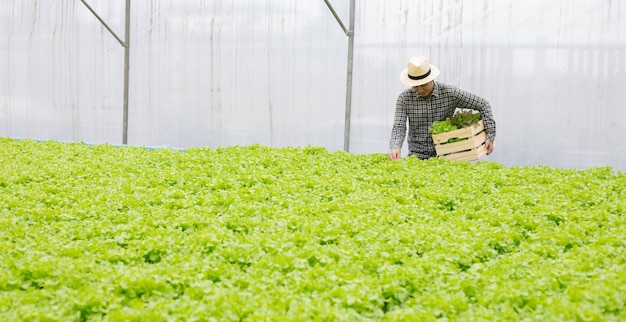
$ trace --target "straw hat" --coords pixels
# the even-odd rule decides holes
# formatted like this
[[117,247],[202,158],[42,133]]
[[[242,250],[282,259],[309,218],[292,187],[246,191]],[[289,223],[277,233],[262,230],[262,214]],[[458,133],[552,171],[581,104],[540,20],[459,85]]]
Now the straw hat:
[[407,68],[403,70],[400,76],[402,83],[408,86],[418,86],[423,85],[435,79],[439,75],[440,71],[436,66],[429,64],[428,60],[423,56],[414,56],[409,59]]

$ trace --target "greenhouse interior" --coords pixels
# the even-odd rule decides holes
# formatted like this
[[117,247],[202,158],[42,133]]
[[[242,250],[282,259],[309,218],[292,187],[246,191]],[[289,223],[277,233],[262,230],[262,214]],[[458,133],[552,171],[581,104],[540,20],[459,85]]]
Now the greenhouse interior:
[[[0,165],[0,320],[15,321],[379,321],[626,321],[626,2],[611,0],[384,0],[237,0],[3,0],[0,5]],[[392,133],[401,93],[411,88],[401,79],[413,58],[422,56],[440,72],[433,81],[473,94],[488,102],[495,125],[485,120],[485,129],[496,138],[492,152],[467,161],[409,157],[409,135],[402,140],[400,160],[390,160]]]
[[[324,1],[149,1],[133,1],[130,6],[127,123],[127,144],[144,146],[211,147],[257,144],[277,147],[314,145],[333,151],[346,149],[352,153],[387,153],[397,96],[405,88],[398,76],[411,56],[424,55],[442,71],[439,80],[477,94],[490,102],[497,125],[497,150],[485,159],[515,166],[544,165],[571,168],[610,166],[626,171],[626,144],[623,139],[626,95],[626,26],[623,3],[615,1],[388,1],[355,3],[351,87],[347,88],[348,38]],[[8,0],[3,2],[0,56],[4,71],[0,80],[0,136],[11,137],[123,144],[124,110],[125,48],[80,1],[28,1]],[[119,0],[88,3],[124,44],[126,2]],[[345,0],[330,3],[345,27],[350,22],[350,2]],[[351,93],[351,104],[346,104],[347,92]]]

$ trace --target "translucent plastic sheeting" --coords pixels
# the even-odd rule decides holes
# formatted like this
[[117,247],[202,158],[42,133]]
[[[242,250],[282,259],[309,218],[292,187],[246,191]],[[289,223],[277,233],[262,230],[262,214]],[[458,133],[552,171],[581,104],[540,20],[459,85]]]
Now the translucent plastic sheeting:
[[[356,1],[356,17],[350,146],[352,153],[387,153],[396,97],[404,88],[398,77],[410,55],[424,54],[443,71],[438,79],[482,96],[491,102],[498,129],[496,151],[486,159],[509,165],[545,165],[569,168],[609,166],[626,172],[626,13],[626,2],[605,0],[413,1],[406,0],[360,1]],[[130,78],[128,144],[135,145],[186,147],[260,144],[277,147],[315,145],[334,151],[343,149],[347,54],[347,38],[323,0],[212,1],[192,0],[134,0],[131,5]],[[3,0],[0,4],[0,136],[113,143],[122,142],[124,49],[79,0]],[[125,0],[87,0],[89,4],[123,40]],[[347,26],[349,0],[330,1]]]

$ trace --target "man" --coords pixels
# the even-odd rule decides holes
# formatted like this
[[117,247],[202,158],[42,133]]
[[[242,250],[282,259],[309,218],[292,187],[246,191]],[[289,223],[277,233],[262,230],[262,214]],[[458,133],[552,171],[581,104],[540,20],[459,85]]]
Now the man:
[[400,76],[402,83],[410,87],[402,92],[397,99],[394,122],[391,137],[389,159],[394,160],[399,159],[402,145],[406,135],[406,125],[408,120],[409,125],[407,142],[410,156],[414,155],[422,159],[428,159],[437,155],[429,128],[434,121],[442,121],[453,115],[456,109],[471,109],[479,111],[483,120],[487,136],[484,148],[489,156],[493,151],[496,134],[496,126],[489,103],[484,99],[454,86],[434,81],[441,71],[435,66],[430,64],[424,56],[416,56],[409,59],[407,68],[403,70]]

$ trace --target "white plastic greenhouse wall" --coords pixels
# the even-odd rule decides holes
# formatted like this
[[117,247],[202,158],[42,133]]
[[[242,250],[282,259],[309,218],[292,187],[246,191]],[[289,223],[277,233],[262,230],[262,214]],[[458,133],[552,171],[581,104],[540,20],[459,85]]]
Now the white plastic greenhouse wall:
[[[423,54],[443,71],[437,80],[461,87],[489,100],[497,123],[497,149],[485,159],[511,166],[543,165],[580,169],[604,165],[626,172],[626,1],[610,0],[356,0],[354,58],[349,153],[387,153],[397,96],[404,88],[398,76],[411,55]],[[128,106],[128,145],[188,148],[258,144],[278,147],[315,145],[334,151],[343,150],[348,54],[348,38],[323,0],[132,0],[130,14],[130,86]],[[0,5],[0,137],[121,144],[123,139],[124,48],[80,0],[1,0]],[[86,1],[122,40],[125,32],[125,0],[88,0]],[[329,0],[344,24],[348,25],[350,0]]]

